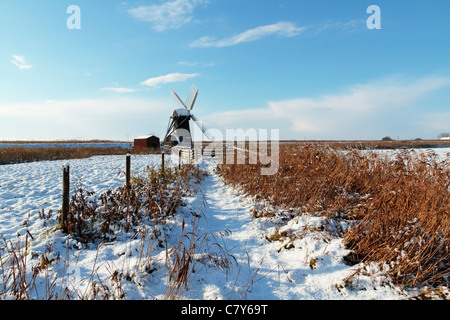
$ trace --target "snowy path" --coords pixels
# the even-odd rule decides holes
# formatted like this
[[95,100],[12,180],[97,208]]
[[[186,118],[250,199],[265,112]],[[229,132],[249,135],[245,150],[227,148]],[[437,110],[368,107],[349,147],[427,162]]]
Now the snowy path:
[[[214,241],[218,241],[225,250],[237,260],[227,273],[223,270],[217,269],[197,283],[200,289],[192,283],[192,298],[199,299],[312,299],[401,299],[405,297],[389,286],[380,286],[382,276],[375,272],[370,276],[354,276],[350,282],[345,283],[341,281],[353,272],[353,268],[344,264],[342,258],[348,252],[344,247],[341,239],[331,239],[322,232],[310,230],[321,223],[321,218],[308,216],[304,216],[279,225],[279,230],[289,230],[304,234],[303,238],[294,240],[290,249],[280,249],[283,243],[279,241],[268,242],[266,235],[275,230],[274,224],[251,217],[252,203],[232,188],[223,184],[220,177],[210,169],[210,173],[201,184],[201,193],[189,199],[190,205],[186,209],[195,211],[202,207],[203,214],[199,224],[200,232],[214,234]],[[219,242],[217,235],[224,235]]]

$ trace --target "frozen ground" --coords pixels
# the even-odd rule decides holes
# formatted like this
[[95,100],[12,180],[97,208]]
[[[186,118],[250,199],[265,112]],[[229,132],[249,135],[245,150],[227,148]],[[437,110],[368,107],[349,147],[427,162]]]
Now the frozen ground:
[[[197,194],[185,197],[186,204],[172,220],[168,222],[163,231],[169,247],[178,242],[183,226],[185,235],[195,234],[199,240],[193,260],[188,289],[178,296],[194,299],[313,299],[403,299],[409,296],[389,282],[377,266],[347,266],[341,258],[348,253],[341,240],[320,231],[320,226],[326,222],[322,218],[306,215],[290,220],[283,219],[283,214],[277,219],[268,220],[252,218],[251,211],[254,206],[251,200],[243,196],[236,190],[224,185],[211,162],[205,162],[200,165],[209,173],[200,184]],[[63,161],[50,161],[0,166],[0,235],[4,241],[24,241],[27,228],[33,238],[29,240],[27,252],[42,254],[48,246],[52,247],[50,274],[38,278],[31,297],[38,299],[44,298],[49,286],[56,292],[68,283],[74,298],[82,296],[87,298],[94,282],[106,284],[112,288],[110,295],[121,294],[127,299],[163,299],[167,293],[168,272],[166,259],[168,252],[160,245],[143,240],[139,235],[119,234],[114,242],[84,246],[72,239],[68,241],[67,237],[56,229],[56,213],[61,206],[62,181],[62,165],[70,164],[72,182],[80,181],[87,190],[95,191],[97,195],[107,190],[121,186],[124,182],[125,156],[102,156],[86,159]],[[147,166],[159,167],[161,160],[160,155],[132,156],[132,175],[143,175]],[[38,216],[41,209],[55,211],[55,216],[46,223]],[[440,156],[445,158],[450,149],[436,149]],[[27,255],[28,269],[34,263],[32,256]],[[3,260],[3,268],[7,268],[7,263]],[[139,252],[147,252],[143,257]],[[122,275],[118,280],[117,273]]]

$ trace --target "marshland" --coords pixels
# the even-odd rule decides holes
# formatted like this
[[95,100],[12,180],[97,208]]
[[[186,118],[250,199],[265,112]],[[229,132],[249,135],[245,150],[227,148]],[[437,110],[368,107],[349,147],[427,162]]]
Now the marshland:
[[[261,164],[223,164],[215,159],[198,159],[197,163],[179,165],[178,159],[167,156],[163,172],[160,154],[132,154],[132,186],[125,188],[125,153],[88,155],[84,157],[10,163],[0,166],[0,212],[2,219],[0,226],[0,299],[119,299],[132,300],[155,299],[389,299],[448,299],[450,217],[448,148],[408,149],[342,148],[322,141],[322,143],[280,144],[278,172],[274,175],[260,175]],[[70,214],[66,226],[61,225],[62,166],[68,164],[71,169]]]

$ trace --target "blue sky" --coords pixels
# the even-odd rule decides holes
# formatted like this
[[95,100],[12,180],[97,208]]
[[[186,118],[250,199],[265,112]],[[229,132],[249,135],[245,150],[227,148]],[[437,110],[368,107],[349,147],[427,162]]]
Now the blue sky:
[[[0,140],[23,139],[128,139],[150,133],[163,136],[175,105],[170,93],[173,88],[184,99],[193,84],[201,89],[193,113],[209,128],[223,131],[234,128],[279,129],[281,139],[380,139],[385,136],[402,139],[435,138],[442,132],[450,132],[450,22],[448,18],[449,0],[415,1],[387,0],[152,0],[130,1],[100,0],[3,0],[0,4]],[[377,5],[381,11],[381,29],[368,29],[366,21],[372,15],[366,11],[370,5]],[[80,9],[79,20],[81,29],[69,29],[66,21],[74,16],[66,9],[75,4]]]

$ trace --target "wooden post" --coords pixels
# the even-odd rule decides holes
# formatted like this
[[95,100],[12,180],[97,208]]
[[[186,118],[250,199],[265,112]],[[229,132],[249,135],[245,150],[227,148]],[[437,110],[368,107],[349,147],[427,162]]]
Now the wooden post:
[[165,165],[165,155],[164,150],[161,155],[162,156],[161,165],[161,172],[163,177],[164,177]]
[[63,197],[61,222],[60,220],[60,222],[63,229],[63,230],[67,232],[67,224],[66,226],[69,209],[69,203],[70,181],[70,167],[67,163],[67,165],[63,165],[63,193],[62,197]]
[[131,185],[130,184],[130,180],[131,172],[130,174],[131,168],[131,158],[130,154],[127,154],[126,157],[126,188],[129,189]]

